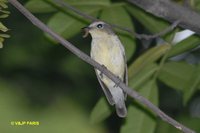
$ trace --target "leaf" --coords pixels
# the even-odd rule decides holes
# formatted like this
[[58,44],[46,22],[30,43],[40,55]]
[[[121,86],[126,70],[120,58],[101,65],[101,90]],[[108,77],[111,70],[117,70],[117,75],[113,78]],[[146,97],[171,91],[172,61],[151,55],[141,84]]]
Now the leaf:
[[[196,69],[195,66],[188,64],[184,62],[174,62],[170,61],[172,62],[168,62],[165,64],[164,65],[160,71],[158,78],[167,85],[171,87],[176,89],[181,90],[183,91],[186,86],[191,86],[190,80],[193,80]],[[188,87],[187,89],[189,89]]]
[[[4,8],[8,8],[7,3],[7,1],[5,0],[1,0],[0,3],[0,19],[4,19],[4,18],[8,17],[10,12],[5,10],[4,9]],[[3,48],[3,43],[5,39],[3,38],[9,38],[10,36],[6,34],[2,33],[0,33],[0,48]],[[0,31],[3,32],[7,32],[8,30],[8,29],[1,21],[0,24]]]
[[91,113],[90,118],[91,123],[97,123],[101,122],[107,118],[108,117],[109,117],[112,112],[110,109],[108,104],[105,98],[101,97],[103,98],[100,98],[93,109]]
[[184,86],[187,85],[188,82],[192,76],[195,70],[195,67],[184,62],[169,62],[165,64],[164,65],[160,71],[158,78],[163,82],[169,86],[176,89],[183,90]]
[[87,5],[85,6],[92,6],[90,7],[97,6],[109,6],[110,4],[110,0],[80,0],[82,1],[78,0],[62,0],[74,6],[79,6],[79,5],[83,6]]
[[7,34],[0,34],[0,37],[7,38],[9,38],[11,36]]
[[3,23],[0,22],[0,31],[6,32],[7,31],[8,31],[7,27],[4,26]]
[[168,57],[170,57],[186,52],[200,45],[200,37],[196,35],[194,35],[190,37],[186,39],[185,39],[182,41],[173,46],[169,53]]
[[199,131],[200,133],[200,125],[199,127],[200,119],[198,118],[192,117],[187,115],[183,115],[179,117],[178,120],[179,121],[184,125],[187,127],[192,129],[198,133]]
[[56,11],[55,6],[54,8],[51,4],[44,0],[29,0],[25,5],[26,8],[30,11],[34,13],[47,13],[51,12]]
[[[124,125],[122,126],[121,131],[120,133],[154,133],[154,132],[156,125],[156,117],[148,110],[140,105],[135,103],[128,107],[128,113],[126,121]],[[158,89],[156,84],[154,80],[151,80],[142,85],[139,91],[139,93],[148,99],[156,105],[158,104]]]
[[3,47],[4,38],[0,37],[0,48],[4,48]]
[[[80,32],[81,27],[82,27],[85,25],[81,22],[80,22],[74,18],[70,16],[65,14],[65,13],[60,12],[58,13],[57,13],[52,17],[51,18],[47,24],[51,29],[60,35],[65,38],[69,38],[73,36],[79,32]],[[47,34],[44,35],[49,38],[50,40],[54,40]]]
[[150,63],[152,64],[148,64],[141,69],[139,73],[135,74],[133,77],[129,78],[129,86],[130,86],[136,90],[138,90],[141,85],[146,83],[158,69],[158,65],[156,64]]
[[183,101],[185,105],[189,100],[190,100],[191,96],[195,93],[198,88],[198,84],[200,84],[200,65],[198,65],[194,71],[188,82],[189,83],[185,85],[184,88]]
[[0,15],[0,18],[6,18],[10,15],[6,14],[2,14],[4,15]]
[[0,18],[5,18],[9,16],[10,12],[5,10],[2,10],[0,7]]
[[167,44],[163,44],[163,45],[156,46],[150,49],[138,58],[137,59],[137,60],[132,63],[129,67],[129,78],[132,78],[133,77],[138,73],[147,65],[152,63],[156,61],[163,55],[171,48],[171,45]]
[[190,2],[192,9],[197,10],[198,10],[199,13],[200,9],[200,1],[199,0],[195,0],[191,2]]
[[[101,19],[107,22],[118,25],[130,28],[130,29],[134,30],[134,29],[131,18],[124,8],[123,8],[122,4],[111,4],[113,5],[106,8],[104,8],[100,16],[100,20]],[[134,38],[133,38],[126,32],[117,30],[118,34],[118,35],[121,41],[125,48],[127,60],[128,60],[132,57],[134,52],[135,52],[136,43]]]
[[[85,21],[81,20],[79,17],[73,16],[67,13],[64,13],[61,12],[57,13],[49,20],[47,24],[51,29],[65,38],[70,38],[77,34],[81,32],[81,28],[85,26],[86,25]],[[83,8],[85,7],[81,8],[82,11],[87,13],[90,14],[97,14],[97,12],[101,9],[99,8]],[[48,34],[44,34],[51,40],[54,40]]]
[[154,133],[180,133],[178,129],[175,128],[169,124],[161,120],[159,120],[156,130],[156,132]]
[[0,3],[0,7],[4,8],[8,8],[7,3],[6,5],[7,1],[5,0],[1,0]]
[[[189,114],[183,114],[181,115],[177,118],[176,118],[178,122],[182,123],[185,126],[193,130],[198,133],[199,131],[200,133],[200,126],[199,128],[200,119],[198,118],[193,117],[189,116],[187,115]],[[159,121],[157,131],[156,129],[156,133],[182,133],[181,131],[177,129],[165,122],[161,121]]]
[[124,46],[127,61],[129,61],[133,55],[136,49],[136,44],[135,39],[134,39],[129,36],[121,35],[119,33],[119,37],[121,41]]
[[10,14],[10,12],[5,10],[0,9],[0,12],[6,14]]
[[[25,6],[32,12],[35,13],[46,13],[56,11],[56,9],[53,5],[55,4],[56,6],[60,4],[54,1],[42,0],[29,0],[26,4]],[[88,10],[90,8],[96,8],[94,7],[99,8],[101,6],[106,6],[110,5],[110,1],[108,0],[80,0],[82,1],[78,0],[63,0],[63,2],[65,2],[70,5],[78,7],[82,7],[84,6],[88,7],[89,6]],[[64,9],[65,9],[65,7],[61,7]]]

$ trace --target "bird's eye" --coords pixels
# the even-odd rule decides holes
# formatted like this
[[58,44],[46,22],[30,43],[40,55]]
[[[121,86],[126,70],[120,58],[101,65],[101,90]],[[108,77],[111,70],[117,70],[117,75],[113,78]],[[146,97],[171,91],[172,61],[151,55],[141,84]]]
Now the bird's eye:
[[97,27],[98,28],[100,29],[104,27],[103,26],[102,24],[98,24]]

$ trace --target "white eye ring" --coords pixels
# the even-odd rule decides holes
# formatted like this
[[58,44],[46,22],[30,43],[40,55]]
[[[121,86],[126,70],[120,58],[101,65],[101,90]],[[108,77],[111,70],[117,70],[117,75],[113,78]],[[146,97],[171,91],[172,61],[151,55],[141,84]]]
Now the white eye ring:
[[99,24],[98,23],[97,28],[102,29],[103,28],[103,24]]

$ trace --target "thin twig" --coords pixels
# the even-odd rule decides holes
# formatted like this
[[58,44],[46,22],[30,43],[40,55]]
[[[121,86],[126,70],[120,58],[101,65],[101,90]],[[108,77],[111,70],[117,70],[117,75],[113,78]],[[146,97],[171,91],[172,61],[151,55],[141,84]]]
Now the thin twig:
[[163,112],[157,107],[148,100],[140,95],[135,90],[128,87],[118,78],[112,73],[108,70],[103,67],[100,64],[93,60],[87,55],[83,52],[81,51],[69,42],[54,32],[48,27],[38,19],[25,8],[16,0],[8,0],[11,4],[17,8],[21,13],[37,27],[42,30],[42,31],[47,33],[57,41],[60,42],[60,43],[74,54],[84,61],[91,65],[99,70],[114,82],[121,88],[131,97],[135,99],[137,101],[145,105],[161,118],[163,121],[167,122],[175,127],[185,133],[194,133],[196,132],[186,127],[173,119],[167,115]]
[[[107,23],[113,27],[125,31],[129,33],[133,36],[139,39],[143,39],[148,40],[163,36],[164,35],[172,31],[180,22],[179,20],[178,20],[174,22],[169,26],[165,29],[162,30],[162,31],[152,35],[142,34],[137,33],[132,30],[132,29],[125,27],[114,24],[107,22],[105,23]],[[55,3],[61,6],[71,10],[72,11],[73,11],[77,14],[91,21],[97,21],[98,19],[87,14],[82,12],[76,8],[70,5],[66,2],[65,2],[62,0],[53,0],[54,2]]]

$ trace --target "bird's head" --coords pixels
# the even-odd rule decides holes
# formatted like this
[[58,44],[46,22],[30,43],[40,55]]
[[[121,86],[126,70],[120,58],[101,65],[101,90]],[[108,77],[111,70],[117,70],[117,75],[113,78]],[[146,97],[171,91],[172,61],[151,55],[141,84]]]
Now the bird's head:
[[113,35],[114,33],[112,30],[111,26],[108,24],[102,21],[96,21],[92,23],[87,27],[85,27],[83,28],[85,32],[85,35],[82,37],[87,37],[89,33],[91,34],[92,38],[94,38],[107,37],[109,35]]

